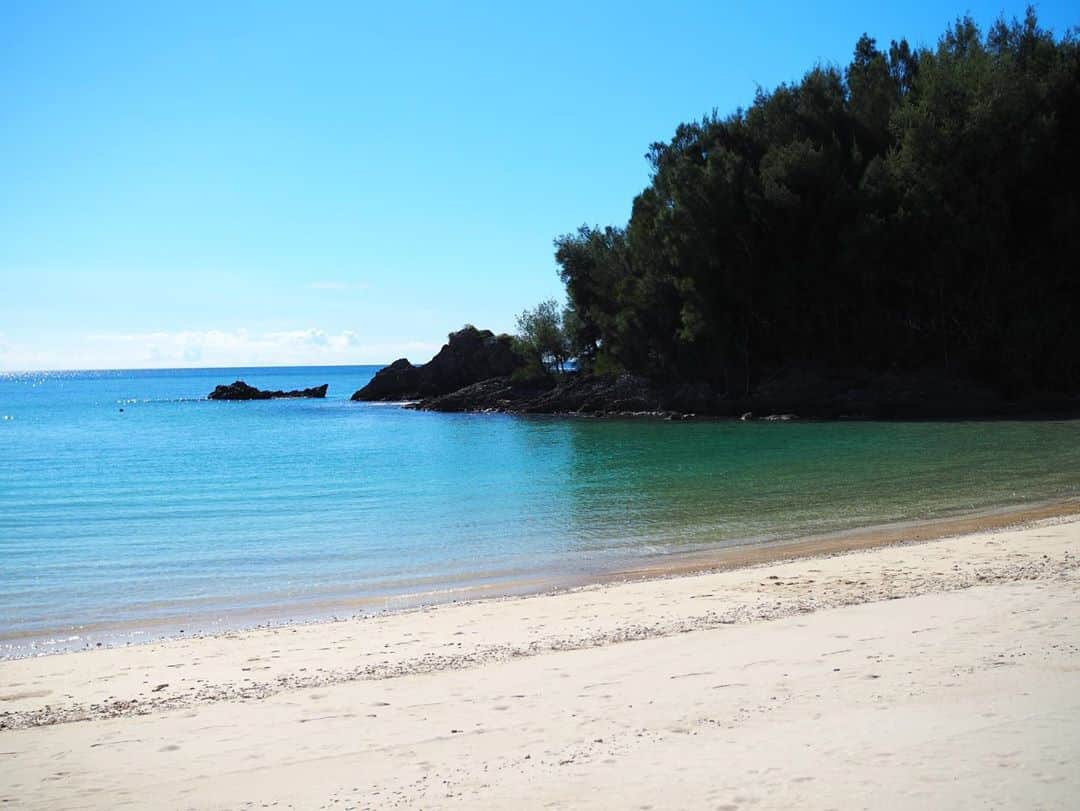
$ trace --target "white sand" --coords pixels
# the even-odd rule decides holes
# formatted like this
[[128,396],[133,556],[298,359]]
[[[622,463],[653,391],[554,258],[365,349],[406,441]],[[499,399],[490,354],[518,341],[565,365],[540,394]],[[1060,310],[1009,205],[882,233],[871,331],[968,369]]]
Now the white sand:
[[237,807],[277,803],[277,807],[571,807],[636,808],[1075,807],[1080,791],[1080,519],[1070,516],[1012,529],[716,573],[595,587],[562,594],[453,605],[384,617],[0,662],[0,807]]

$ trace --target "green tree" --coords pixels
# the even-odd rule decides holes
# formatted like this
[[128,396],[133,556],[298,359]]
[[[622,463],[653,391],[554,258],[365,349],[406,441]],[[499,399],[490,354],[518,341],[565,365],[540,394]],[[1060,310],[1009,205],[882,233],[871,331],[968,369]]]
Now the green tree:
[[536,369],[541,369],[547,372],[563,372],[570,357],[570,347],[564,328],[564,315],[555,300],[545,300],[532,309],[523,311],[516,319],[518,329],[517,340],[519,350]]
[[663,379],[708,381],[737,396],[774,371],[795,364],[876,370],[934,367],[983,380],[1011,393],[1037,390],[1080,391],[1080,321],[1071,312],[1080,298],[1080,275],[1074,271],[1080,246],[1080,107],[1080,47],[1072,33],[1056,40],[1029,10],[1023,21],[1000,19],[984,36],[971,18],[960,18],[933,48],[912,49],[906,40],[892,41],[886,55],[867,34],[858,40],[847,68],[814,67],[800,81],[757,92],[749,108],[678,126],[671,141],[650,147],[651,182],[635,199],[625,227],[585,227],[557,239],[555,256],[575,323],[562,333],[584,369],[619,368]]

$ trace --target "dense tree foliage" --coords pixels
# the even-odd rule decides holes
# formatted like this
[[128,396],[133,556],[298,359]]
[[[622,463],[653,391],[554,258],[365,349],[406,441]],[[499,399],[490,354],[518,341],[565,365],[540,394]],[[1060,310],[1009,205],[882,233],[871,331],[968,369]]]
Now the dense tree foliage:
[[522,312],[516,319],[518,331],[515,344],[518,352],[528,364],[524,374],[548,372],[562,372],[571,354],[571,346],[567,328],[564,324],[565,313],[561,312],[556,301],[552,299],[541,302],[533,309]]
[[679,126],[672,140],[651,147],[652,182],[636,199],[626,227],[584,228],[556,239],[556,257],[569,299],[572,351],[584,367],[603,371],[621,368],[668,380],[709,380],[738,395],[769,371],[793,364],[880,370],[935,367],[995,384],[1011,395],[1037,390],[1080,391],[1080,166],[1080,48],[1072,33],[1059,39],[1039,27],[1031,10],[1023,21],[998,21],[984,36],[969,18],[958,20],[933,49],[913,49],[903,40],[884,50],[864,34],[847,69],[816,66],[798,83],[759,92],[748,109]]

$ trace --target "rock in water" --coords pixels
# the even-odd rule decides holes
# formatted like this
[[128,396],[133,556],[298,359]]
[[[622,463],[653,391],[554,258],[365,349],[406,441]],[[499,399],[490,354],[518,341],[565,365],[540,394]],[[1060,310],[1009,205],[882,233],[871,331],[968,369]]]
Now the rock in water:
[[514,351],[512,338],[507,335],[496,336],[489,330],[480,330],[469,326],[449,335],[448,342],[430,362],[418,367],[403,358],[380,370],[367,385],[353,394],[351,400],[374,401],[391,401],[414,400],[445,395],[481,381],[509,375],[524,365],[523,359]]
[[261,390],[247,384],[243,381],[237,380],[231,385],[218,385],[207,397],[211,400],[261,400],[281,398],[324,398],[328,389],[328,384],[306,389],[289,391],[273,390]]

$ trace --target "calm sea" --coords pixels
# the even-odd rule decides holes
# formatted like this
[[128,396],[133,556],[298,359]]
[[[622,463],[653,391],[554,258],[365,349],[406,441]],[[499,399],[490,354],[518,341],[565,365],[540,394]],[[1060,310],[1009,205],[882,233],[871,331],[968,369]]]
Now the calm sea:
[[[509,591],[536,580],[567,581],[603,572],[637,557],[710,545],[737,544],[1080,494],[1080,422],[814,423],[663,422],[434,414],[347,401],[376,371],[363,366],[15,374],[0,378],[0,657],[273,621],[330,616],[451,598],[474,586]],[[287,389],[329,383],[328,399],[229,403],[204,400],[213,386],[239,378],[259,387]]]

